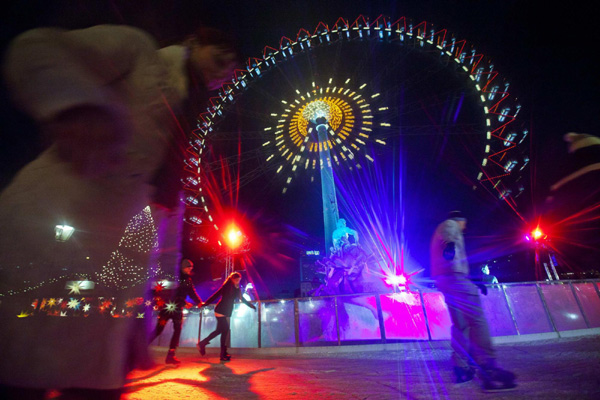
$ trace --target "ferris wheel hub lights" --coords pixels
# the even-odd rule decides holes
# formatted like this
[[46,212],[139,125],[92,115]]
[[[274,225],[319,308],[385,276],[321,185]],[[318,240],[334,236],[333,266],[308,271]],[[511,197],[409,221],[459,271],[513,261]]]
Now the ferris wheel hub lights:
[[324,123],[331,118],[331,112],[329,104],[327,102],[319,100],[315,100],[308,104],[303,112],[303,117],[307,120],[319,125]]

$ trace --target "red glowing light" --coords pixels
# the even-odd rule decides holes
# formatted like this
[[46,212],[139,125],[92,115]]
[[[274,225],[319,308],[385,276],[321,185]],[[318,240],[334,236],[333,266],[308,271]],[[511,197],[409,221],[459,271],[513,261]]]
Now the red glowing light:
[[542,229],[539,224],[531,231],[531,232],[525,235],[525,239],[530,242],[532,242],[537,245],[547,240],[548,236]]
[[226,231],[225,237],[227,245],[231,248],[234,249],[240,246],[241,242],[242,244],[243,237],[242,233],[238,227],[234,225],[230,225]]

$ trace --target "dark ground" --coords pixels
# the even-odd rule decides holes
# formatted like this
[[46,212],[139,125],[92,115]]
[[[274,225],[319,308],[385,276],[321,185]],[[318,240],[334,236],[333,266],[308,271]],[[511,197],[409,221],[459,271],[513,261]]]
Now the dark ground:
[[600,336],[589,336],[497,345],[499,365],[517,373],[519,386],[513,391],[505,393],[482,393],[478,379],[460,385],[453,383],[449,363],[450,350],[448,342],[411,342],[393,346],[384,351],[335,352],[336,348],[324,348],[315,354],[293,354],[293,349],[282,349],[282,355],[262,354],[255,350],[248,354],[243,354],[241,349],[231,349],[233,361],[220,363],[215,349],[208,349],[208,354],[203,358],[192,348],[179,349],[178,356],[183,363],[177,367],[164,365],[165,348],[154,347],[153,352],[157,365],[153,370],[132,372],[127,388],[126,399],[412,399],[600,399]]

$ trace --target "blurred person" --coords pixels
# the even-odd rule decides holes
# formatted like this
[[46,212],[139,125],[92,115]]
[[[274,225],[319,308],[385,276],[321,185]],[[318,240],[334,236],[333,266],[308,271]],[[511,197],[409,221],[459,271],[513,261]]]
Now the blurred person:
[[[50,146],[20,171],[0,195],[0,223],[7,234],[0,235],[0,387],[4,398],[21,397],[18,393],[32,390],[42,394],[45,388],[87,391],[86,398],[93,398],[95,392],[106,398],[118,398],[128,370],[149,361],[145,325],[135,318],[113,318],[96,315],[87,318],[15,317],[44,289],[48,294],[53,282],[63,283],[70,275],[85,276],[97,282],[95,294],[108,298],[135,298],[143,295],[156,240],[160,244],[164,268],[175,268],[180,257],[178,238],[183,208],[177,197],[180,189],[177,163],[181,161],[186,133],[178,118],[189,94],[218,88],[232,73],[236,57],[222,34],[210,29],[200,30],[180,44],[159,49],[153,38],[141,30],[129,26],[100,25],[84,29],[68,31],[56,28],[39,28],[24,33],[13,40],[5,55],[3,70],[7,88],[15,104],[34,120],[51,142]],[[69,243],[55,242],[55,226],[66,224],[76,228]],[[150,218],[159,236],[142,237],[138,221]],[[152,204],[151,216],[142,210]]]
[[478,287],[484,295],[488,293],[485,285],[473,283],[469,278],[469,268],[465,246],[463,232],[466,228],[467,221],[461,211],[451,211],[447,219],[438,225],[432,237],[430,246],[431,274],[439,291],[443,293],[452,322],[451,333],[451,340],[453,369],[457,383],[469,381],[474,378],[475,372],[472,366],[477,367],[484,391],[506,390],[516,387],[514,373],[496,367],[495,351],[491,341],[488,324],[481,303]]
[[203,306],[209,305],[220,296],[221,298],[215,307],[214,311],[217,322],[217,328],[204,339],[200,341],[197,345],[201,355],[205,355],[205,349],[212,339],[221,334],[220,341],[221,346],[220,353],[220,361],[229,361],[232,357],[227,351],[227,340],[229,336],[229,321],[232,314],[235,300],[240,300],[249,307],[255,310],[257,308],[243,297],[240,288],[241,274],[237,272],[233,272],[228,277],[220,288],[207,299]]
[[479,283],[480,282],[484,284],[498,284],[498,280],[495,276],[490,274],[489,264],[486,264],[481,267],[481,271],[479,279]]
[[252,282],[248,282],[245,286],[242,292],[242,296],[248,301],[254,301],[258,300],[258,295],[257,291]]
[[191,277],[194,265],[190,259],[183,259],[180,268],[180,274],[178,286],[172,299],[159,311],[157,324],[149,342],[154,341],[163,331],[169,319],[173,320],[173,333],[171,339],[167,356],[165,362],[167,364],[180,364],[180,362],[175,356],[175,352],[179,344],[183,320],[183,309],[188,305],[186,300],[188,296],[200,306],[202,304],[202,300],[196,291]]
[[549,238],[548,247],[558,257],[559,266],[565,272],[574,272],[584,278],[586,273],[598,273],[600,269],[600,137],[582,133],[568,132],[563,138],[568,147],[568,155],[561,162],[562,177],[552,185],[544,206],[545,210],[542,221],[548,229]]

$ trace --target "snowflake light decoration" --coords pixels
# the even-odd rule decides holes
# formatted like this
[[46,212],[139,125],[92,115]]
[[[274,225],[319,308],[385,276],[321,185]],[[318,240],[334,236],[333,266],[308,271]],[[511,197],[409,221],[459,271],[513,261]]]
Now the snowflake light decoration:
[[71,309],[78,310],[80,307],[80,301],[76,299],[72,298],[71,298],[67,304],[69,309]]
[[80,282],[76,281],[72,281],[67,287],[68,290],[69,288],[69,294],[80,294]]
[[165,305],[165,310],[170,313],[176,312],[177,304],[173,302],[170,302]]

